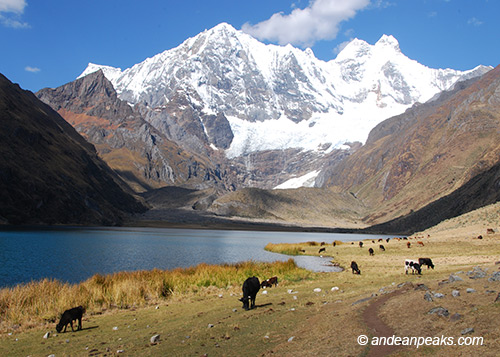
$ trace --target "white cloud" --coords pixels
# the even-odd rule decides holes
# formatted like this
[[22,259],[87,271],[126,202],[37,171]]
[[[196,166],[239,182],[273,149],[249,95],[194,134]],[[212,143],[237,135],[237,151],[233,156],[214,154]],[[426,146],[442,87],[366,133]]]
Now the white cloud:
[[467,23],[470,25],[476,26],[480,26],[484,23],[475,17],[471,17],[473,18],[469,19]]
[[40,72],[40,68],[28,66],[26,66],[25,69],[25,71],[35,73]]
[[355,16],[356,12],[366,7],[370,4],[370,0],[311,0],[307,8],[301,9],[296,8],[290,14],[286,15],[281,12],[273,14],[269,19],[254,25],[247,23],[243,25],[242,30],[247,33],[261,40],[267,40],[284,45],[289,43],[294,45],[311,46],[317,41],[334,39],[337,35],[340,23]]
[[11,12],[20,14],[23,13],[24,9],[27,5],[25,0],[0,0],[0,12]]
[[334,54],[338,55],[352,40],[352,37],[350,40],[346,41],[343,42],[336,46],[333,50]]
[[27,5],[26,0],[0,0],[0,23],[4,26],[14,28],[28,28],[29,24],[20,20],[20,16],[23,14],[24,10]]

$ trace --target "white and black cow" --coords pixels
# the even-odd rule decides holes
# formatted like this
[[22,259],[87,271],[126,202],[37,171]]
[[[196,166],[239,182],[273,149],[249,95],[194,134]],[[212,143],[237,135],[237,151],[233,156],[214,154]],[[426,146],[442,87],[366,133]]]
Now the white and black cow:
[[417,260],[406,259],[405,262],[405,273],[408,274],[408,269],[412,268],[412,274],[414,274],[416,270],[418,274],[421,275],[421,267]]
[[[242,286],[243,296],[240,300],[243,304],[243,309],[248,310],[255,307],[255,299],[257,294],[260,289],[260,283],[257,277],[253,276],[246,279]],[[250,304],[248,303],[250,299]]]

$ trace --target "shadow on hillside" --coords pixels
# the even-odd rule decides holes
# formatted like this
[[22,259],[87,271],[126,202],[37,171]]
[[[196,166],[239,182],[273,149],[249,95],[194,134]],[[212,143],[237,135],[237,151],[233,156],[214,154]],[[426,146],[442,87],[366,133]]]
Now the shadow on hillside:
[[488,170],[474,177],[454,192],[431,203],[419,210],[384,223],[372,226],[363,230],[363,232],[370,233],[392,233],[409,234],[427,229],[447,219],[453,218],[474,210],[496,202],[500,200],[500,163],[498,163]]

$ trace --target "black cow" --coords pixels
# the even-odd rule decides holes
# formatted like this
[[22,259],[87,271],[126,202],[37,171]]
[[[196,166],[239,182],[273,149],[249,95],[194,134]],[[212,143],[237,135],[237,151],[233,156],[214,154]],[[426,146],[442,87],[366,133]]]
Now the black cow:
[[360,271],[358,266],[356,262],[354,261],[352,261],[351,264],[352,273],[355,274],[360,274]]
[[371,248],[369,248],[369,252],[370,256],[373,256],[374,254],[374,250]]
[[326,248],[320,248],[318,253],[321,253],[326,251]]
[[[257,277],[253,276],[246,279],[242,286],[243,296],[240,300],[243,304],[243,309],[248,310],[255,307],[255,303],[256,296],[260,288],[260,283]],[[250,299],[250,304],[248,303]]]
[[60,322],[56,325],[56,329],[59,334],[64,327],[64,332],[66,332],[67,325],[70,324],[71,326],[72,331],[74,332],[73,325],[73,321],[78,320],[78,322],[77,331],[82,329],[82,316],[85,311],[85,309],[81,306],[80,306],[64,311],[64,312],[61,317]]
[[360,241],[359,243],[359,247],[362,248],[363,244],[364,243]]
[[431,259],[429,258],[420,258],[419,257],[418,262],[421,265],[419,266],[427,265],[427,269],[431,268],[434,269],[434,265]]
[[379,245],[380,250],[385,251],[385,249],[384,245]]

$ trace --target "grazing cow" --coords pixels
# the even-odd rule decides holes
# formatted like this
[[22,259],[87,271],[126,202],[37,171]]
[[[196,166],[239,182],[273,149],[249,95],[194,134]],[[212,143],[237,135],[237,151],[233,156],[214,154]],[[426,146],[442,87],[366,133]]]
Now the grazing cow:
[[359,247],[362,248],[363,244],[364,243],[360,241],[359,243]]
[[482,235],[480,235],[476,238],[479,239],[483,239]]
[[408,269],[412,268],[412,274],[414,274],[416,270],[418,274],[421,275],[421,267],[419,263],[417,261],[409,259],[406,259],[405,262],[405,273],[408,274]]
[[386,241],[388,244],[390,240],[390,238],[387,238]]
[[325,252],[326,250],[326,248],[320,248],[318,252],[319,253]]
[[352,261],[351,264],[352,273],[355,274],[360,274],[360,271],[358,266],[356,262],[354,261]]
[[374,250],[371,248],[369,248],[369,252],[370,256],[373,256],[374,254]]
[[[260,289],[260,283],[257,277],[253,276],[246,279],[242,286],[243,296],[240,300],[243,304],[243,309],[248,310],[254,308],[255,304],[255,299],[257,294]],[[250,300],[250,305],[249,303]]]
[[67,325],[70,324],[73,332],[74,332],[73,321],[78,320],[77,331],[82,329],[82,316],[85,310],[82,306],[78,306],[67,310],[63,313],[59,322],[56,326],[56,330],[59,334],[64,327],[64,332],[66,332]]
[[494,234],[495,232],[495,230],[491,228],[487,228],[487,234]]
[[372,239],[372,243],[375,243],[374,239],[373,241]]
[[274,276],[266,280],[261,283],[261,288],[270,287],[279,285],[278,284],[278,277]]
[[384,245],[379,245],[380,250],[385,251],[385,249]]
[[423,265],[427,265],[427,269],[431,268],[434,269],[434,265],[431,259],[429,258],[420,258],[419,257],[418,262],[421,268]]
[[410,248],[411,247],[411,243],[409,242],[407,242],[407,247]]
[[325,242],[321,242],[320,246],[323,246],[327,244]]
[[304,253],[307,252],[303,249],[299,250]]
[[417,245],[418,244],[422,246],[424,246],[424,243],[421,241],[417,241]]
[[382,242],[384,240],[380,238],[379,237],[378,242]]

